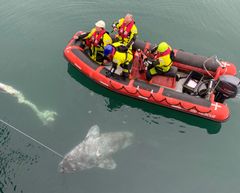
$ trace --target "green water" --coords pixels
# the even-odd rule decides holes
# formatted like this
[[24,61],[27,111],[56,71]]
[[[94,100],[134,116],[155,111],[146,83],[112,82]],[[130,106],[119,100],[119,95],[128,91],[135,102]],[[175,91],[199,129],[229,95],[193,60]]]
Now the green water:
[[46,110],[58,112],[54,122],[44,125],[33,110],[26,105],[18,103],[15,97],[5,93],[0,93],[0,118],[52,148],[61,154],[65,154],[82,140],[91,126],[95,124],[99,125],[102,132],[117,131],[131,131],[135,137],[135,143],[126,149],[117,153],[113,157],[117,164],[117,169],[108,171],[103,169],[95,168],[72,174],[62,174],[57,172],[57,166],[61,159],[56,155],[15,131],[4,124],[0,123],[0,193],[7,193],[15,192],[30,193],[157,193],[240,193],[239,183],[240,175],[240,140],[239,115],[240,99],[229,100],[228,103],[232,113],[231,117],[227,122],[220,124],[164,108],[159,107],[113,93],[97,85],[69,65],[63,57],[63,50],[71,36],[78,30],[89,30],[98,19],[106,20],[108,31],[112,22],[130,12],[134,15],[139,32],[139,38],[157,43],[163,40],[167,41],[175,48],[179,48],[206,56],[218,55],[219,57],[232,62],[240,69],[239,45],[240,33],[240,2],[236,0],[169,0],[136,1],[96,0],[89,1],[73,0],[40,0],[0,0],[0,82],[9,85],[22,92],[26,98],[37,106],[41,111]]

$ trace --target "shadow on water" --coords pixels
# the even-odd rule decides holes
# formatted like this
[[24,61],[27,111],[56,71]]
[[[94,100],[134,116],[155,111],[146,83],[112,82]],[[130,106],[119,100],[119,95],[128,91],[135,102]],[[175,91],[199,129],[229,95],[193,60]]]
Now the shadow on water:
[[[220,131],[221,127],[221,123],[219,123],[205,119],[195,116],[177,111],[163,107],[159,106],[139,100],[134,99],[123,95],[118,94],[98,85],[98,84],[93,81],[87,77],[72,65],[68,62],[68,72],[73,79],[74,79],[82,85],[88,88],[94,92],[109,98],[109,104],[107,104],[108,111],[113,111],[118,109],[123,105],[127,105],[134,108],[138,108],[143,110],[145,112],[156,115],[163,116],[167,118],[175,119],[183,122],[189,125],[190,125],[202,128],[207,130],[208,134],[216,134]],[[172,122],[168,122],[172,124],[173,124],[173,120]],[[181,131],[179,132],[183,132],[185,131]]]

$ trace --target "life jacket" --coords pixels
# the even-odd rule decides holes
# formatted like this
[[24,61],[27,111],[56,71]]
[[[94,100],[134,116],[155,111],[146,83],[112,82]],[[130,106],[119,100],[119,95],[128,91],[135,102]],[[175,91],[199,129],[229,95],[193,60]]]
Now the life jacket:
[[162,70],[163,72],[167,72],[170,68],[173,62],[171,57],[171,53],[172,51],[170,47],[164,52],[160,53],[158,52],[154,57],[154,58],[159,60],[159,64],[156,65],[156,68],[158,68]]
[[135,22],[133,20],[128,24],[126,24],[123,20],[123,22],[118,31],[119,36],[121,36],[123,38],[127,38],[130,34],[132,28]]
[[127,60],[130,60],[128,59],[132,60],[133,55],[131,50],[125,48],[127,47],[125,46],[121,43],[120,42],[116,42],[111,45],[114,47],[114,50],[110,56],[110,57],[112,60],[115,56],[116,53],[118,57],[121,57],[121,60],[125,61],[122,63],[128,62],[126,61],[131,62]]
[[118,50],[119,52],[119,47],[123,45],[119,42],[116,42],[112,44],[112,46],[114,49],[110,55],[109,56],[110,60],[114,59],[113,58],[113,57]]
[[105,29],[101,30],[99,33],[96,31],[94,32],[90,39],[90,43],[94,46],[96,47],[101,44],[100,43],[100,42],[103,36],[106,32],[106,30]]
[[157,59],[162,56],[167,56],[165,55],[171,54],[172,51],[170,47],[166,50],[166,51],[161,53],[157,51],[156,55],[155,53],[154,55],[154,59]]

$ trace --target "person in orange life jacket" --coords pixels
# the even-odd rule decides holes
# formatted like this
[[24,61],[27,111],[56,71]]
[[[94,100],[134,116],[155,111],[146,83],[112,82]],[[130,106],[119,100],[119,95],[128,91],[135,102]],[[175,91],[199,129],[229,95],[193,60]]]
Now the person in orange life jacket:
[[118,34],[116,35],[117,41],[119,41],[129,48],[131,48],[137,37],[138,31],[136,26],[135,23],[133,16],[130,14],[126,14],[125,18],[122,18],[112,24],[113,29],[115,32],[118,31]]
[[102,64],[104,59],[103,51],[105,46],[112,43],[112,40],[109,34],[106,30],[105,27],[105,22],[102,20],[100,20],[95,23],[95,26],[89,33],[83,34],[79,36],[74,36],[74,39],[78,40],[79,39],[85,40],[86,41],[86,45],[90,48],[90,57],[95,61],[100,64]]
[[108,61],[112,63],[112,67],[108,75],[107,73],[107,76],[109,76],[113,75],[118,66],[121,66],[122,70],[122,77],[125,79],[129,77],[129,64],[132,60],[133,59],[133,55],[131,49],[126,50],[128,51],[124,51],[120,48],[123,46],[125,46],[120,42],[116,42],[111,45],[107,45],[104,49],[104,56],[108,58]]
[[148,68],[146,72],[146,78],[149,82],[151,80],[153,76],[158,75],[160,75],[166,73],[170,70],[172,63],[173,63],[174,53],[171,47],[165,42],[161,42],[159,45],[151,50],[151,53],[154,53],[154,57],[153,61],[149,60],[148,59],[144,62],[147,67],[148,65]]

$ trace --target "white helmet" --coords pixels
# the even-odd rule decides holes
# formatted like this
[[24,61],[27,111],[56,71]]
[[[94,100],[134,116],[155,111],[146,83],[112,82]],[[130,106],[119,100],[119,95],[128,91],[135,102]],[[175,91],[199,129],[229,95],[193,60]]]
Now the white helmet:
[[96,22],[95,25],[95,26],[103,28],[105,28],[105,22],[102,20],[100,20]]

